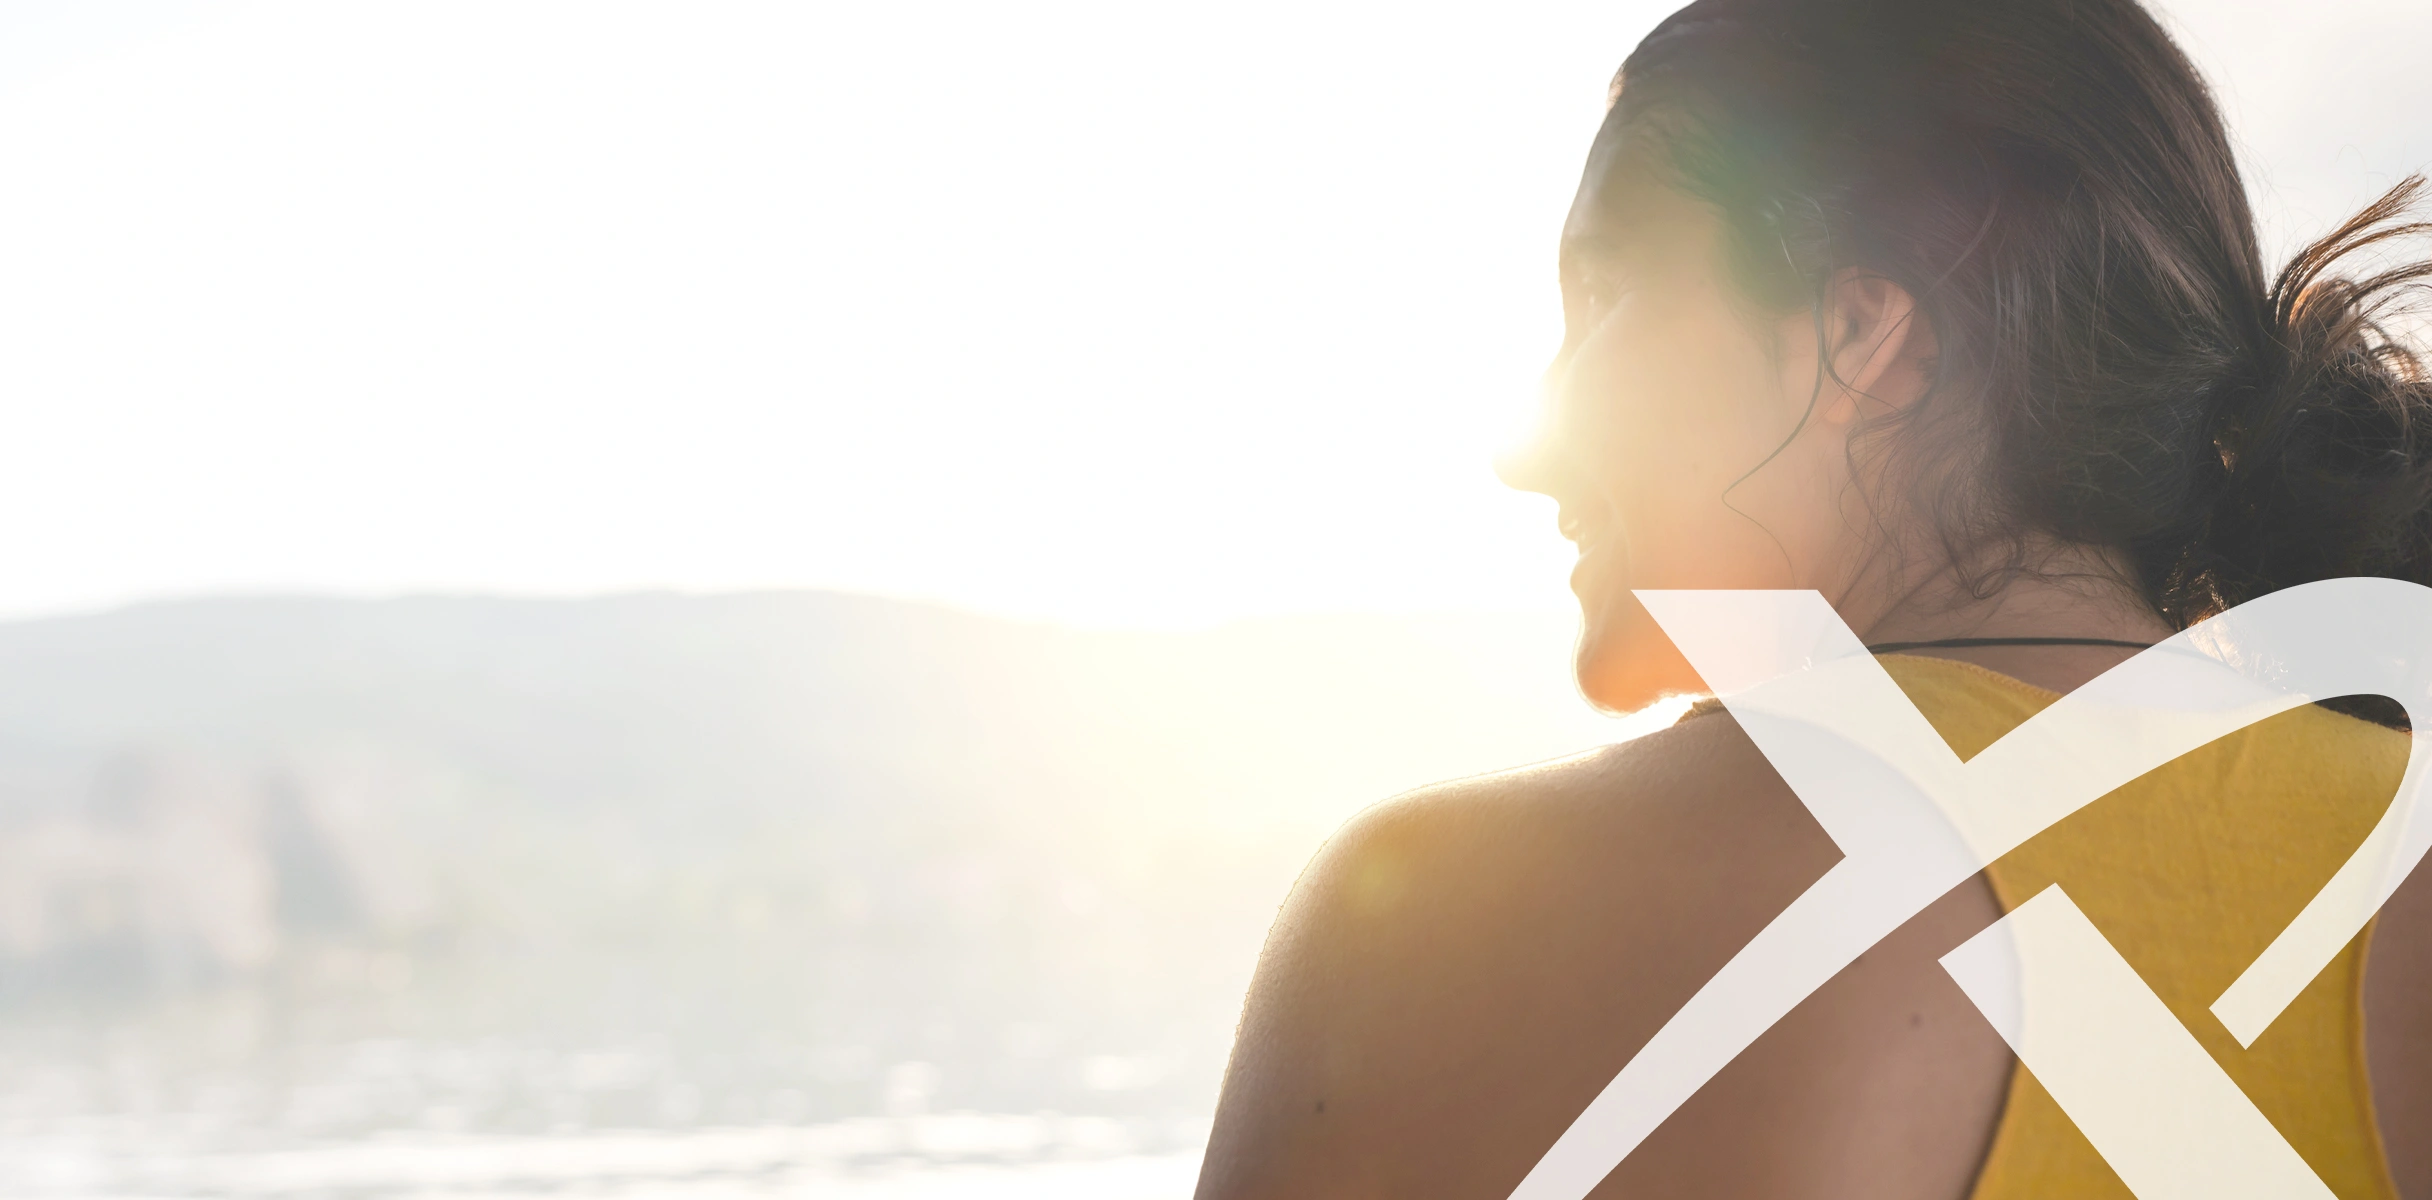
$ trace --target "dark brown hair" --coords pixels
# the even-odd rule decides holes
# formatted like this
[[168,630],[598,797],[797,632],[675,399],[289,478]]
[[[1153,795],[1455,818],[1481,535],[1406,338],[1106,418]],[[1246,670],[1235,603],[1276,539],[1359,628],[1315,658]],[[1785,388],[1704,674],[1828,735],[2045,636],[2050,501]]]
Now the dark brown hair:
[[[2391,259],[2392,242],[2425,231],[2404,219],[2421,181],[2411,179],[2267,280],[2245,191],[2217,108],[2190,61],[2135,0],[1700,0],[1665,20],[1627,60],[1603,137],[1639,138],[1682,187],[1720,211],[1741,292],[1775,312],[1818,305],[1834,272],[1853,267],[1882,273],[1915,295],[1941,347],[1928,397],[1871,427],[1862,443],[1899,449],[1950,560],[2018,569],[2030,534],[2124,551],[2143,599],[2180,627],[2273,589],[2333,576],[2384,575],[2432,584],[2432,392],[2412,350],[2383,327],[2432,266]],[[2340,273],[2363,260],[2384,264],[2359,279]]]

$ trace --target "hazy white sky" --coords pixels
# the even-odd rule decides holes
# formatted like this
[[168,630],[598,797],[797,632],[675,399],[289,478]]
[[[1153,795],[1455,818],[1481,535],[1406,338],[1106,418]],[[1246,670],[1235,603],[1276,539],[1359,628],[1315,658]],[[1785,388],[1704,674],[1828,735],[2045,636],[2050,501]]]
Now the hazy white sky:
[[[1562,607],[1568,556],[1544,501],[1503,492],[1486,461],[1520,423],[1559,330],[1551,244],[1610,72],[1669,1],[1438,6],[1269,0],[1000,4],[19,3],[0,9],[0,402],[11,419],[0,443],[0,615],[225,590],[582,592],[639,587],[821,586],[910,595],[1079,622],[1171,624],[1303,609]],[[2414,58],[2432,39],[2432,7],[2412,0],[2187,0],[2171,10],[2228,100],[2274,231],[2313,232],[2432,156],[2432,89]]]

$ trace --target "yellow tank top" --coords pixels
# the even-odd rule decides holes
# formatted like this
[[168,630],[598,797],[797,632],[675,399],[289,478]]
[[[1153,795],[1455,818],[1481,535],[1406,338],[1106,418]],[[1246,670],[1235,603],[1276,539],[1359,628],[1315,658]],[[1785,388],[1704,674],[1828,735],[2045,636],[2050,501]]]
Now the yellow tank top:
[[[2365,1072],[2360,988],[2367,931],[2345,949],[2250,1048],[2241,1049],[2207,1009],[2297,913],[2363,838],[2393,797],[2409,752],[2404,734],[2307,705],[2267,720],[2165,765],[2080,810],[1991,865],[1988,878],[2005,912],[2057,882],[2342,1200],[2394,1200]],[[2030,1073],[2018,1068],[1971,1200],[2131,1200],[2133,1196]],[[1961,758],[1971,757],[2060,696],[1977,666],[1940,658],[1895,654],[1880,661]]]

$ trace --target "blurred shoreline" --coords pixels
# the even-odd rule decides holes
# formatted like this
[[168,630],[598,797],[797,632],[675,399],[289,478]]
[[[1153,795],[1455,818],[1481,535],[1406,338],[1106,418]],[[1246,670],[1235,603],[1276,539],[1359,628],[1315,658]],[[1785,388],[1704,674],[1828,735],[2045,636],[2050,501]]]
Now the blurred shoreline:
[[879,1189],[927,1168],[1016,1171],[1035,1183],[1075,1163],[1164,1162],[1202,1140],[1242,995],[1267,925],[1302,863],[1351,811],[1410,787],[1580,750],[1635,729],[1591,714],[1569,687],[1567,621],[1486,615],[1277,618],[1188,633],[1076,631],[865,597],[791,593],[575,600],[210,600],[0,626],[0,1120],[14,1192],[382,1195],[501,1187],[604,1188],[716,1177],[748,1193],[830,1176]]
[[364,1140],[241,1150],[184,1146],[173,1133],[121,1120],[76,1131],[6,1132],[12,1150],[0,1160],[0,1192],[80,1198],[197,1195],[255,1198],[331,1195],[374,1198],[426,1195],[611,1195],[633,1193],[678,1197],[817,1190],[819,1195],[881,1195],[938,1186],[997,1196],[999,1187],[1061,1188],[1060,1195],[1187,1196],[1206,1138],[1205,1122],[1146,1123],[1038,1114],[1017,1116],[960,1113],[904,1118],[870,1118],[822,1125],[718,1127],[687,1131],[592,1131],[520,1136],[390,1132]]

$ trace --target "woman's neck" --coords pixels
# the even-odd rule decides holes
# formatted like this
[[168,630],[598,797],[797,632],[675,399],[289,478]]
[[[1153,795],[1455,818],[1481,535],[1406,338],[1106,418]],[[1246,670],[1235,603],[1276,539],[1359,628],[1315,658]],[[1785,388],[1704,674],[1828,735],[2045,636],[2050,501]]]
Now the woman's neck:
[[[1951,639],[2034,637],[2102,639],[2151,644],[2176,631],[2121,581],[2127,576],[2119,555],[2088,546],[2053,546],[2034,554],[2032,569],[2017,572],[1988,596],[1976,596],[1957,571],[1946,568],[1873,605],[1844,604],[1842,613],[1867,644],[1930,642]],[[2132,648],[2094,645],[2003,645],[1962,647],[1920,647],[1902,652],[1964,660],[2056,692],[2068,692],[2137,652]]]

